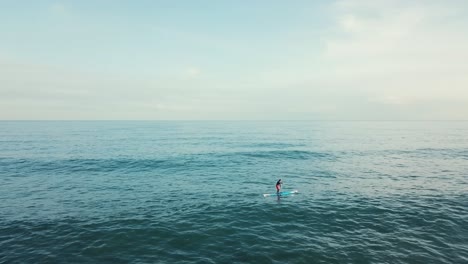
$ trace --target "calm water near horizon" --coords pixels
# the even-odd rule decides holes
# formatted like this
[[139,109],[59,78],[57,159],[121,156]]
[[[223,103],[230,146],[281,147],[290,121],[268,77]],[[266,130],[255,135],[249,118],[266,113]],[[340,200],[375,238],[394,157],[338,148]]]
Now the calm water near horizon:
[[[468,263],[468,122],[419,121],[415,122],[233,121],[0,121],[0,263]],[[272,193],[279,178],[284,180],[283,190],[299,190],[299,194],[286,197],[263,197],[262,193]]]

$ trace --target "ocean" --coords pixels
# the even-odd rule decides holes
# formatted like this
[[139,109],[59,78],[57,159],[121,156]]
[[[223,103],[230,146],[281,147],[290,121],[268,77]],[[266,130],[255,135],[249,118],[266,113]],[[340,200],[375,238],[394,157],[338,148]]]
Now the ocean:
[[[0,263],[468,263],[468,122],[418,121],[391,122],[337,121],[0,121]],[[263,197],[263,193],[275,193],[275,182],[280,178],[284,181],[283,190],[299,190],[298,195]]]

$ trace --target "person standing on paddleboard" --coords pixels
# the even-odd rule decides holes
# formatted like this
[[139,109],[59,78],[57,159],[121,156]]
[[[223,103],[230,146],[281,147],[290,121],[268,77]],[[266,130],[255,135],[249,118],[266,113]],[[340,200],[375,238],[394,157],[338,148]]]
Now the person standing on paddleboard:
[[278,194],[279,193],[281,189],[282,185],[282,181],[283,180],[279,179],[276,184],[276,189]]

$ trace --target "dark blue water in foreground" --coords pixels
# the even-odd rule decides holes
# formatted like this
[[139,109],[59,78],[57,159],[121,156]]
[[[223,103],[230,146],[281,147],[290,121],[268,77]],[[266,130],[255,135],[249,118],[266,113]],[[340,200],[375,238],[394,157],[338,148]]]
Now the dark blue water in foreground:
[[[43,122],[4,122],[0,123],[0,263],[430,263],[468,263],[468,122]],[[299,194],[282,198],[261,196],[275,191],[274,185],[279,177],[284,180],[284,190],[299,189]]]

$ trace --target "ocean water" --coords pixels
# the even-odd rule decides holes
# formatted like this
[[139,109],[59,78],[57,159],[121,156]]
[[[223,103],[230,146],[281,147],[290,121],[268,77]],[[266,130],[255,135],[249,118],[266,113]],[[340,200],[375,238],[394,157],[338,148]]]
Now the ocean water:
[[[27,121],[19,122],[1,121],[0,126],[0,263],[468,263],[468,122],[251,122],[113,121]],[[262,193],[275,193],[275,182],[280,178],[284,181],[283,190],[299,190],[299,194],[285,197],[263,197]]]

